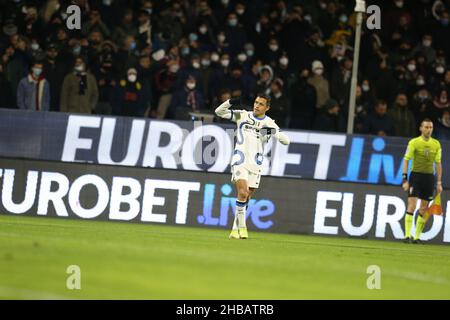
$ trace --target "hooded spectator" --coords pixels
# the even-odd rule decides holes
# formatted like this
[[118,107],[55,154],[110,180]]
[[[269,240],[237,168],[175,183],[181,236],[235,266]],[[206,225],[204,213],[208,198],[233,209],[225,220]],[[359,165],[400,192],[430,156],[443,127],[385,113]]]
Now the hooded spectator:
[[324,66],[322,62],[316,59],[312,64],[312,73],[307,82],[312,85],[316,89],[317,99],[317,109],[324,105],[326,101],[330,98],[329,88],[329,84],[328,80],[324,77]]

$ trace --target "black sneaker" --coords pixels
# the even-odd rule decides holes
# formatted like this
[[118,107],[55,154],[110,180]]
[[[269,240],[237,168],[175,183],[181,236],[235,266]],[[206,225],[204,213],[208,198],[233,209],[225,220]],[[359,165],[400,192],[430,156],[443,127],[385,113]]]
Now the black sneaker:
[[404,239],[403,242],[403,243],[408,244],[412,243],[412,239],[409,237],[408,237]]
[[415,244],[424,244],[424,242],[419,239],[415,240],[413,240],[412,243]]

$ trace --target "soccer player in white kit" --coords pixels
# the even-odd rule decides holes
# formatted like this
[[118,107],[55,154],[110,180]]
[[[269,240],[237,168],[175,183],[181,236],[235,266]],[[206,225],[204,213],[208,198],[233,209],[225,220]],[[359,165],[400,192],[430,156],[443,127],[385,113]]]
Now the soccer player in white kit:
[[252,111],[230,109],[230,107],[239,107],[239,99],[234,99],[228,100],[221,104],[215,111],[216,115],[222,118],[235,122],[237,125],[236,142],[234,152],[231,161],[231,170],[232,176],[231,181],[235,184],[238,194],[236,202],[236,212],[232,230],[229,239],[248,239],[248,234],[246,223],[246,210],[248,203],[254,192],[259,186],[263,161],[264,147],[272,136],[286,146],[290,143],[289,139],[285,134],[281,132],[276,122],[265,114],[270,108],[270,97],[260,94],[255,99]]

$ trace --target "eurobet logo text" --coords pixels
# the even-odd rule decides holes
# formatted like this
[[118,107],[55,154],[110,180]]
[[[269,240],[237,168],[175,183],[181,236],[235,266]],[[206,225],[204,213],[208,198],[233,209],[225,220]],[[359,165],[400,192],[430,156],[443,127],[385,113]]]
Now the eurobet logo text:
[[[327,191],[318,191],[316,200],[314,226],[314,233],[321,234],[359,236],[366,236],[371,232],[375,231],[375,238],[387,238],[388,228],[391,231],[395,239],[404,239],[404,232],[402,228],[404,215],[406,211],[405,201],[397,196],[385,195],[366,194],[363,199],[358,199],[359,201],[364,200],[364,204],[362,212],[355,212],[355,197],[354,193],[347,193]],[[443,216],[434,215],[430,222],[429,230],[422,233],[421,240],[430,240],[436,238],[443,228],[443,242],[450,242],[450,201],[448,201],[445,222],[445,226]],[[355,217],[358,217],[358,222],[355,221]],[[414,234],[414,226],[412,232]]]
[[[14,214],[25,214],[37,206],[37,215],[45,216],[49,214],[50,204],[54,207],[56,215],[60,217],[66,217],[73,216],[84,219],[95,219],[100,218],[119,221],[130,221],[138,219],[143,222],[186,224],[189,212],[194,218],[194,213],[198,214],[196,221],[200,224],[225,227],[233,220],[235,212],[235,198],[229,196],[233,191],[231,185],[227,184],[220,186],[221,196],[215,201],[216,184],[205,184],[201,194],[202,187],[201,182],[160,179],[147,179],[143,181],[135,178],[114,176],[110,181],[94,174],[81,175],[71,182],[64,173],[29,170],[26,174],[25,188],[20,188],[16,178],[16,170],[10,169],[0,169],[0,177],[3,181],[1,191],[1,202],[6,212]],[[269,200],[251,199],[247,217],[258,229],[268,229],[274,224],[270,219],[275,210],[275,204]],[[200,198],[203,205],[203,212],[192,212],[192,193],[196,193],[196,201]],[[174,207],[175,211],[168,210],[169,203]],[[161,195],[161,191],[166,191],[166,196]],[[17,202],[18,194],[22,200]],[[89,189],[89,196],[85,196]]]

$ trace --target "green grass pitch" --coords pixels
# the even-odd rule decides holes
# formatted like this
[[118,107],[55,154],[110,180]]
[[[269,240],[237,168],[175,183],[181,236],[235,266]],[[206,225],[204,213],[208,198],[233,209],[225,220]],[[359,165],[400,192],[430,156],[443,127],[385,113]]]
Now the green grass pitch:
[[[158,225],[103,222],[0,215],[0,299],[250,299],[450,299],[450,247],[442,245],[410,245],[399,242],[375,241],[355,239],[250,232],[249,240],[228,240],[228,230],[179,227]],[[81,269],[81,290],[67,290],[66,281],[69,276],[66,272],[68,265],[78,265]],[[366,285],[369,275],[366,270],[369,265],[378,265],[381,269],[381,290],[369,290]]]

